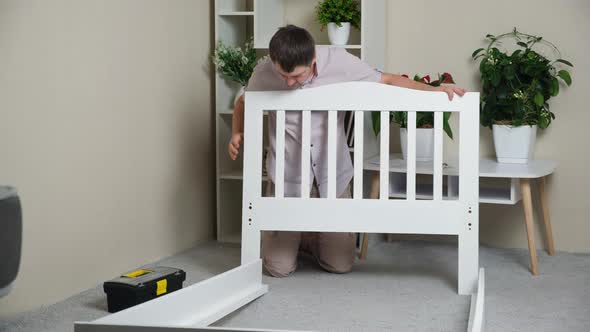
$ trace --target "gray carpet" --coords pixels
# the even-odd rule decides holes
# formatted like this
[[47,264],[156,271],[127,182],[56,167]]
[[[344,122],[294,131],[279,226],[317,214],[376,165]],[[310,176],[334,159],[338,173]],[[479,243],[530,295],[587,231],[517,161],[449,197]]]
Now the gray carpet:
[[[377,243],[370,248],[368,260],[355,266],[353,273],[342,275],[326,274],[309,259],[302,259],[297,273],[284,279],[265,277],[264,282],[270,285],[270,292],[247,306],[228,316],[214,325],[227,326],[332,331],[466,331],[470,298],[456,294],[457,264],[457,249],[452,243],[407,242]],[[590,255],[558,253],[552,258],[539,249],[539,264],[540,276],[532,277],[528,270],[528,252],[524,250],[507,250],[481,247],[479,264],[486,268],[486,331],[590,331]],[[106,297],[99,286],[58,303],[0,322],[0,331],[73,331],[73,321],[93,320],[106,315]],[[187,285],[197,282],[234,267],[239,263],[239,247],[210,243],[163,260],[156,264],[183,268],[187,273]]]

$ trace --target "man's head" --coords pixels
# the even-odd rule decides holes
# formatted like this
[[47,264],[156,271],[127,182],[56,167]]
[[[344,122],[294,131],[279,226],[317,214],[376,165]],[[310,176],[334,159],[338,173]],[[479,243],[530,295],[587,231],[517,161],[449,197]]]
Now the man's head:
[[312,36],[306,30],[293,25],[288,25],[279,29],[272,38],[269,45],[269,54],[277,72],[284,81],[290,86],[297,84],[301,85],[314,74],[315,56],[315,43]]

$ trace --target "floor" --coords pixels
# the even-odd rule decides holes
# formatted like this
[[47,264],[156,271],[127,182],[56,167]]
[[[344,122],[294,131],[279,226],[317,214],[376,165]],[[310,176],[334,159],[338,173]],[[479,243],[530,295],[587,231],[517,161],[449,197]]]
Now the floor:
[[[334,275],[323,272],[312,260],[302,258],[296,274],[284,279],[265,277],[264,282],[270,285],[270,292],[247,306],[217,322],[216,326],[332,331],[466,331],[470,297],[456,295],[457,252],[455,244],[414,241],[399,241],[390,243],[379,242],[371,246],[367,261],[357,263],[352,274]],[[528,251],[518,249],[508,250],[482,247],[480,251],[480,265],[486,269],[486,331],[590,331],[590,255],[558,252],[553,258],[539,249],[539,276],[533,277],[528,270]],[[0,322],[0,331],[73,331],[73,322],[93,320],[106,315],[106,299],[100,285],[61,302]],[[183,268],[187,273],[187,286],[239,265],[239,247],[212,242],[200,246],[153,264]]]

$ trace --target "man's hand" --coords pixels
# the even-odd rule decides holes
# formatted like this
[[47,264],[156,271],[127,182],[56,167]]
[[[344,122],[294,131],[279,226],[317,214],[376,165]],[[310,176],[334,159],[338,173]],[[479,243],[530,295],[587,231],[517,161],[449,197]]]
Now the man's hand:
[[459,88],[455,86],[440,86],[436,89],[439,91],[441,91],[447,93],[449,100],[452,100],[455,93],[459,95],[459,96],[463,96],[465,93],[465,89]]
[[240,147],[242,143],[243,139],[243,133],[235,133],[237,134],[232,134],[228,148],[229,155],[232,160],[236,160],[237,157],[239,153]]
[[406,77],[396,74],[382,73],[381,79],[380,83],[413,89],[427,91],[439,91],[447,93],[449,100],[452,100],[455,93],[462,97],[465,93],[465,90],[461,88],[455,86],[449,85],[434,87],[420,82],[415,81]]

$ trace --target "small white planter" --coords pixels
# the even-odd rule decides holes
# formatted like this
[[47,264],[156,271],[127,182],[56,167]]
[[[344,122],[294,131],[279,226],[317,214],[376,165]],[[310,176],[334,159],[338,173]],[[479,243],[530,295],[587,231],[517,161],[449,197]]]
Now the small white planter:
[[500,163],[526,164],[529,160],[533,158],[534,146],[536,139],[537,126],[527,126],[529,125],[515,127],[506,125],[493,125],[493,137],[497,160]]
[[346,45],[348,42],[350,31],[350,22],[341,22],[341,28],[335,23],[328,23],[328,34],[331,45],[337,45],[339,46]]
[[240,96],[242,96],[245,92],[245,87],[243,86],[241,86],[239,90],[237,92],[234,98],[234,101],[232,105],[232,110]]
[[[434,150],[433,146],[434,142],[434,128],[416,128],[416,161],[420,161],[425,162],[433,160],[433,156]],[[400,137],[403,159],[407,160],[407,128],[400,128]]]

